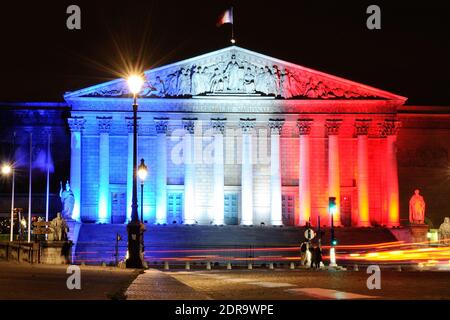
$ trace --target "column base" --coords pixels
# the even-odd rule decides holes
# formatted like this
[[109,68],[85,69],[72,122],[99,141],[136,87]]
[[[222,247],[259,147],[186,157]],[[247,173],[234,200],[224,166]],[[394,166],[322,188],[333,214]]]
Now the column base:
[[240,225],[247,226],[251,226],[253,225],[253,221],[249,221],[250,220],[246,221],[241,221]]
[[219,226],[224,225],[225,225],[225,224],[224,220],[216,220],[218,221],[213,221],[213,225]]
[[188,219],[182,224],[187,225],[192,225],[196,224],[196,221],[193,219]]
[[388,229],[389,228],[393,228],[400,227],[400,223],[389,223],[391,224],[387,224]]
[[108,224],[109,222],[109,220],[105,218],[106,219],[98,219],[96,223],[99,224]]
[[271,225],[274,226],[283,226],[283,224],[281,220],[273,220],[275,221],[271,221]]
[[371,227],[371,226],[370,222],[358,222],[357,227]]
[[157,224],[161,224],[159,225],[167,224],[167,220],[165,219],[160,219],[162,220],[158,220],[154,223]]

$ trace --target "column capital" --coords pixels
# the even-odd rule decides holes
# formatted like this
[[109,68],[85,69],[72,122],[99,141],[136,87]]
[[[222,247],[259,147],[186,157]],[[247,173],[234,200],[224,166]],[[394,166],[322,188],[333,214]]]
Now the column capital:
[[225,123],[227,119],[225,118],[211,118],[211,125],[215,134],[223,134],[225,129]]
[[[134,124],[133,117],[125,117],[125,118],[127,125],[127,132],[129,133],[133,133]],[[137,118],[138,121],[142,118],[138,117]],[[137,126],[137,127],[139,131],[139,122]]]
[[155,117],[152,119],[154,119],[156,131],[157,134],[165,134],[167,133],[168,125],[169,118],[165,117]]
[[356,135],[358,136],[363,135],[368,135],[368,132],[371,126],[372,119],[356,119],[355,122]]
[[312,124],[314,120],[312,119],[311,119],[302,118],[297,120],[297,127],[299,131],[299,135],[309,135],[310,133]]
[[341,126],[342,122],[342,119],[326,119],[325,127],[326,127],[328,136],[329,135],[337,135],[339,134],[339,130]]
[[255,125],[256,121],[256,119],[254,118],[240,118],[239,125],[244,133],[251,133]]
[[195,126],[195,121],[199,120],[196,118],[182,118],[183,129],[187,132],[185,133],[194,134]]
[[100,133],[109,133],[111,126],[112,121],[112,117],[97,117],[98,127],[99,134]]
[[68,123],[69,127],[72,132],[80,132],[84,129],[86,121],[84,118],[85,117],[70,117],[72,118],[68,118]]
[[271,135],[280,135],[285,121],[284,119],[269,119],[268,126],[269,126]]
[[381,124],[381,133],[380,133],[382,137],[390,136],[395,135],[397,134],[399,129],[401,126],[401,121],[400,121],[396,119],[387,119],[382,123]]

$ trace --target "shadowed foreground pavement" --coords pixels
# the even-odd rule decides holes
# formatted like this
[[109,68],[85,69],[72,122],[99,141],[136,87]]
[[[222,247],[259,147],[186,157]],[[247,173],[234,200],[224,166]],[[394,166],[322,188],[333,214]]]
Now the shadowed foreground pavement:
[[104,267],[81,266],[81,290],[69,290],[66,285],[67,278],[71,275],[66,273],[67,266],[60,265],[56,266],[50,265],[33,265],[19,264],[7,262],[0,262],[0,300],[18,299],[35,300],[90,300],[119,299],[124,298],[123,294],[129,285],[139,273],[138,271],[123,269]]

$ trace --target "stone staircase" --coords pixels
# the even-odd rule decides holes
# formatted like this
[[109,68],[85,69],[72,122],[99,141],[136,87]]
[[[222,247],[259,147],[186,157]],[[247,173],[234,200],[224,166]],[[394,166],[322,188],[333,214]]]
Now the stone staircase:
[[[147,230],[144,235],[146,256],[147,261],[162,263],[165,258],[201,257],[212,256],[212,260],[216,259],[222,261],[233,258],[244,259],[249,257],[268,256],[298,256],[298,246],[304,239],[304,228],[292,227],[275,227],[267,226],[263,227],[225,226],[220,227],[214,226],[193,226],[175,225],[161,226],[147,225]],[[98,264],[102,262],[110,263],[115,261],[116,234],[121,235],[122,239],[119,243],[119,261],[125,257],[127,242],[126,225],[120,224],[109,224],[105,225],[91,224],[82,224],[76,248],[75,263]],[[339,245],[364,244],[370,244],[397,241],[388,229],[380,228],[335,228],[335,234]],[[324,229],[325,233],[321,243],[327,245],[330,241],[330,229]]]

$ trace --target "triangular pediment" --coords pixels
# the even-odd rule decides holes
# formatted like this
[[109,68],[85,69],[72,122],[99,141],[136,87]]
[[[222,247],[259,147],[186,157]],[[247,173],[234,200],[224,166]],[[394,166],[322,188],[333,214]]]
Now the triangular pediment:
[[[246,96],[250,97],[259,96],[271,96],[281,99],[367,99],[400,100],[404,102],[406,98],[381,90],[287,62],[235,46],[231,46],[223,49],[168,65],[157,68],[144,72],[146,79],[140,98],[181,98],[213,96]],[[125,79],[119,79],[65,94],[65,100],[80,97],[129,97],[129,92]]]

